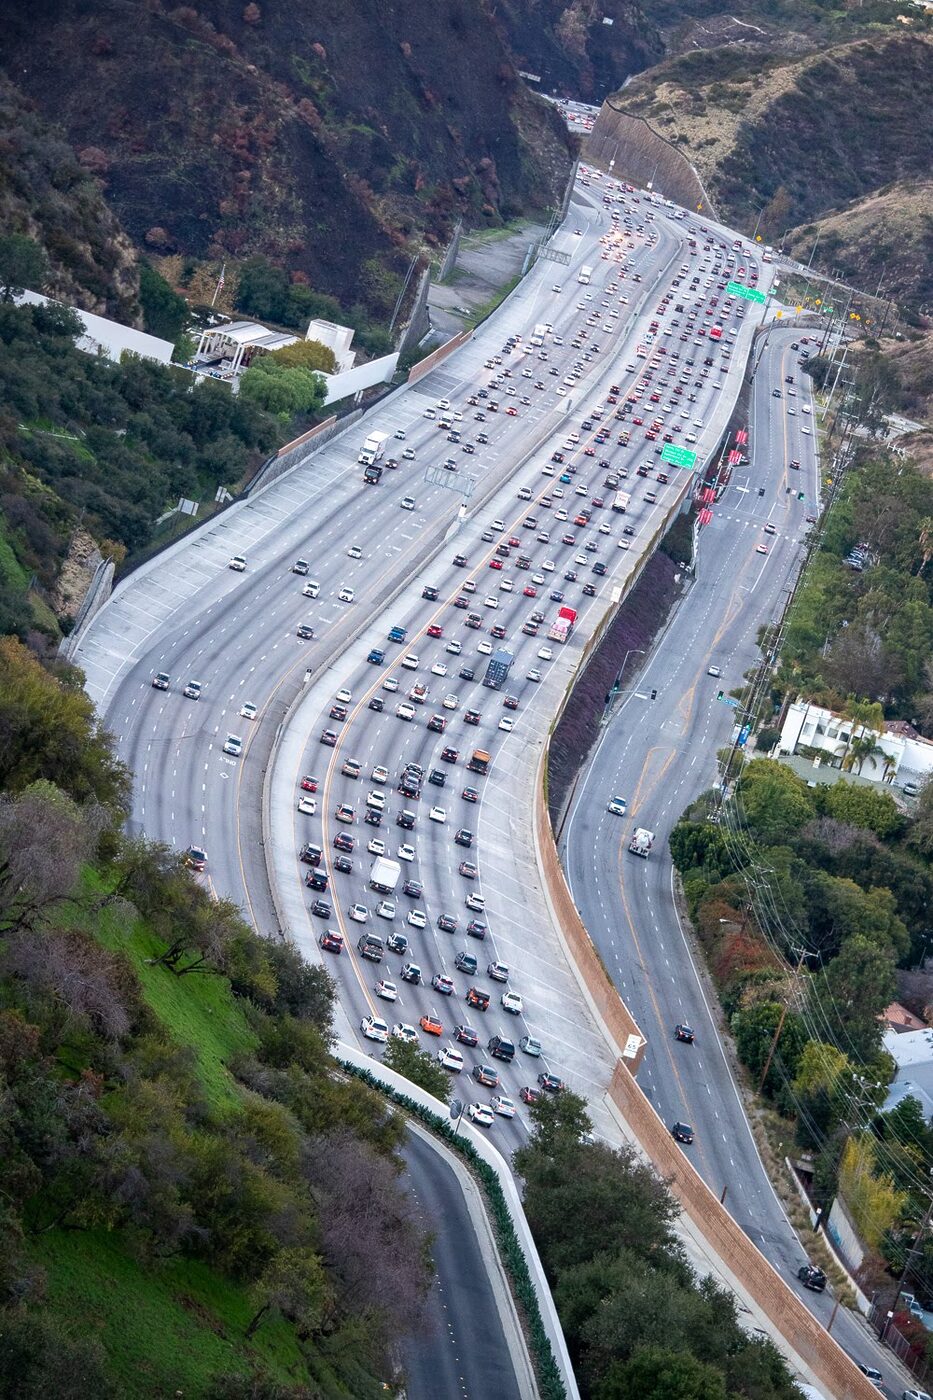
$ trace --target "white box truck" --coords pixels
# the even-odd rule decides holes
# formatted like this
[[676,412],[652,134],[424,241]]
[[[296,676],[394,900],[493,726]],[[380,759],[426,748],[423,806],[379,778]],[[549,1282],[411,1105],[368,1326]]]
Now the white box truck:
[[589,285],[590,283],[593,270],[591,266],[587,265],[583,265],[577,279],[580,284]]
[[548,327],[546,323],[539,323],[534,326],[530,340],[530,344],[536,347],[540,347],[544,345],[548,331]]
[[370,888],[382,894],[388,895],[394,892],[401,876],[401,867],[398,861],[379,856],[375,860],[372,867],[370,878]]
[[358,462],[366,466],[373,465],[380,460],[384,453],[385,445],[389,438],[389,434],[385,432],[374,432],[365,439],[358,457]]
[[625,491],[619,490],[616,493],[612,506],[612,510],[619,513],[626,513],[631,500],[631,494]]

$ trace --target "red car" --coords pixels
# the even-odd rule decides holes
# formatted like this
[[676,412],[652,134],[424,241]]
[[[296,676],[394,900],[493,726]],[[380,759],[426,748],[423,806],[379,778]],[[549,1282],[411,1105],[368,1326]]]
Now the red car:
[[320,936],[319,943],[322,949],[338,954],[342,953],[343,945],[343,938],[340,933],[329,929],[325,929]]
[[508,538],[508,545],[512,547],[520,547],[522,542],[518,537],[512,536]]
[[538,1101],[541,1096],[541,1091],[532,1086],[523,1086],[520,1091],[520,1097],[524,1103],[532,1104]]
[[528,585],[522,590],[525,597],[536,597],[537,593],[537,588],[533,585]]
[[503,564],[501,560],[496,558],[490,560],[489,565],[490,568],[496,570],[502,570]]
[[518,411],[515,407],[511,406],[505,411],[508,416],[518,416]]
[[438,624],[432,624],[427,629],[427,636],[434,638],[440,638],[443,634],[443,627]]
[[318,780],[315,776],[302,776],[300,785],[302,790],[310,792],[318,792]]

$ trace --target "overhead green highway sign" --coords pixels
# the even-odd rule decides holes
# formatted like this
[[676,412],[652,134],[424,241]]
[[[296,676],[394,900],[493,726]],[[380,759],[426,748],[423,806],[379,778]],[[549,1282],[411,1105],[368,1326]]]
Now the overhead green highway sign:
[[695,451],[681,447],[675,444],[664,444],[661,455],[661,460],[675,466],[690,469],[694,467],[698,455]]
[[759,303],[764,303],[766,300],[766,294],[755,288],[747,287],[743,284],[735,281],[731,281],[727,283],[726,291],[728,295],[735,296]]

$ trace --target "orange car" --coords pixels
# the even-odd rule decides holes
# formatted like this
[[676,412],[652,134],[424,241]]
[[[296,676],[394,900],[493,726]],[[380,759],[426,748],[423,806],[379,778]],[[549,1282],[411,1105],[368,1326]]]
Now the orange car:
[[442,1022],[433,1014],[421,1016],[420,1021],[420,1025],[423,1031],[432,1035],[441,1036],[443,1032]]

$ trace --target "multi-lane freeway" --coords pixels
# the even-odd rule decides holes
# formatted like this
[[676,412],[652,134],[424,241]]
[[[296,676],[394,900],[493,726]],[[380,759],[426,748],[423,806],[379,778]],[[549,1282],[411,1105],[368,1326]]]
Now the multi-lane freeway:
[[[806,536],[820,512],[820,479],[808,379],[800,372],[807,332],[791,327],[771,332],[754,376],[750,416],[750,464],[736,469],[700,538],[695,578],[649,658],[628,672],[622,698],[607,724],[576,791],[562,831],[561,852],[575,901],[608,969],[648,1040],[638,1082],[666,1122],[687,1121],[697,1132],[690,1159],[717,1195],[724,1190],[731,1214],[817,1316],[828,1323],[834,1305],[831,1296],[807,1293],[795,1277],[806,1256],[761,1163],[718,1031],[717,1022],[674,903],[668,836],[685,807],[717,780],[717,752],[733,743],[735,712],[717,697],[739,686],[758,659],[757,635],[760,624],[777,618],[800,565]],[[883,1369],[890,1364],[864,1328],[843,1311],[833,1330],[850,1354]],[[635,824],[653,830],[656,842],[648,861],[629,854],[628,841]],[[696,1035],[692,1044],[676,1039],[675,1026],[688,1025]],[[609,803],[622,796],[628,805],[624,816],[609,811]]]
[[[696,447],[702,463],[723,434],[761,310],[725,293],[731,276],[767,286],[769,274],[740,243],[645,198],[607,194],[587,176],[553,245],[567,265],[541,261],[469,345],[287,475],[129,578],[83,636],[75,660],[135,776],[132,821],[150,836],[207,852],[206,881],[242,905],[261,930],[286,928],[308,957],[324,960],[339,982],[342,1036],[359,1036],[373,1017],[445,1055],[467,1103],[495,1108],[491,1130],[506,1150],[522,1138],[522,1090],[538,1091],[538,1074],[554,1075],[599,1102],[614,1066],[553,927],[536,868],[527,806],[520,798],[588,635],[613,606],[685,482],[659,460],[664,441]],[[748,482],[737,473],[707,535],[721,532],[721,549],[700,574],[670,630],[685,627],[666,676],[651,677],[679,730],[612,763],[635,811],[650,802],[664,772],[664,803],[650,814],[661,846],[691,785],[680,752],[697,762],[729,714],[710,710],[703,672],[714,657],[734,685],[760,615],[770,610],[793,565],[803,518],[818,496],[803,439],[798,454],[811,474],[804,503],[780,494],[777,468],[756,456]],[[620,988],[655,1043],[643,1082],[663,1113],[693,1112],[693,1085],[662,1088],[670,1023],[703,1010],[696,1000],[679,1004],[672,983],[690,963],[684,948],[669,946],[670,964],[633,988],[634,947],[616,926]],[[754,431],[787,457],[767,421],[790,351],[773,335],[758,371]],[[696,1161],[712,1181],[733,1170],[762,1174],[743,1123],[724,1148],[703,1142]],[[601,786],[593,832],[604,897],[617,906],[618,825],[606,824]],[[661,919],[655,880],[663,862],[652,860],[622,891],[633,928],[645,929],[633,900]],[[398,465],[366,487],[356,457],[365,434],[380,428]],[[742,1117],[727,1070],[717,1059],[705,1092],[723,1124]],[[378,844],[403,867],[398,891],[384,895],[368,886]],[[500,691],[482,685],[488,655],[500,644],[512,651],[511,671]],[[790,1260],[790,1233],[771,1196],[767,1216],[737,1200],[746,1227],[768,1218]],[[578,904],[591,922],[592,869],[569,855]],[[379,963],[360,957],[356,942],[366,932],[394,941]],[[567,644],[548,636],[561,605],[577,613]],[[475,749],[491,754],[489,776],[467,767]],[[587,839],[579,809],[572,822],[573,851]],[[496,1037],[513,1041],[515,1058],[496,1058]],[[712,1028],[696,1062],[718,1055]]]

